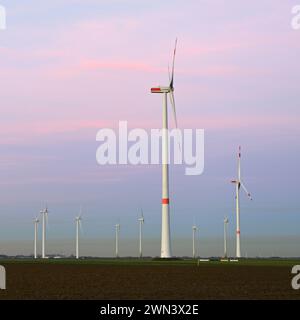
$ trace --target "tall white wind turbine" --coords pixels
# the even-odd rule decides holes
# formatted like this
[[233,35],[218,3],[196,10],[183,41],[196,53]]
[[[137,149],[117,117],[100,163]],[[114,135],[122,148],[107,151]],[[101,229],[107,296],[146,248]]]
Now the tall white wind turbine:
[[115,225],[115,232],[116,230],[115,239],[115,250],[116,258],[119,258],[119,237],[120,225],[119,223]]
[[40,219],[36,218],[34,220],[34,259],[37,259],[37,244],[38,228],[39,220]]
[[81,222],[82,224],[82,221],[81,212],[79,216],[75,218],[76,228],[76,259],[79,259],[79,234],[82,227]]
[[240,234],[240,207],[239,196],[240,188],[242,187],[249,199],[252,200],[252,198],[250,194],[247,190],[244,184],[241,179],[241,147],[239,147],[238,158],[238,176],[237,180],[230,181],[236,185],[236,257],[239,258],[241,257],[241,253]]
[[227,258],[228,254],[227,249],[227,228],[229,221],[229,220],[226,216],[224,219],[224,258]]
[[196,256],[196,244],[195,246],[196,240],[196,232],[198,231],[198,227],[195,225],[193,225],[192,228],[192,236],[193,252],[193,257],[195,260]]
[[143,209],[141,212],[141,216],[142,217],[138,218],[139,226],[139,256],[141,259],[143,255],[142,252],[142,231],[143,227],[144,221]]
[[176,128],[177,128],[177,121],[175,105],[174,92],[174,67],[176,51],[177,44],[177,40],[176,38],[174,51],[173,55],[172,70],[170,77],[170,81],[169,86],[159,86],[151,88],[151,93],[159,93],[163,94],[163,110],[162,133],[162,222],[161,245],[161,258],[172,258],[171,244],[170,225],[169,202],[170,204],[169,195],[169,174],[168,157],[169,153],[168,136],[168,121],[167,98],[168,94],[169,96],[172,107]]
[[45,251],[46,241],[46,225],[48,218],[48,210],[47,205],[45,209],[40,211],[40,212],[42,216],[42,258],[45,259],[46,257]]

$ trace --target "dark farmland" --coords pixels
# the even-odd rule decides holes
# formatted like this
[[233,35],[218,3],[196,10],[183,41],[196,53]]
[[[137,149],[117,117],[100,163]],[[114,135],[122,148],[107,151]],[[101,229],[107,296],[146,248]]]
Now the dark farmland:
[[162,262],[129,260],[112,260],[104,261],[100,260],[90,261],[86,260],[80,261],[58,261],[36,262],[4,261],[0,262],[6,268],[7,276],[7,290],[0,292],[0,299],[134,299],[260,299],[300,299],[300,291],[291,289],[291,267],[299,261],[262,262],[256,261],[232,263],[226,263],[214,262],[197,265],[195,261]]

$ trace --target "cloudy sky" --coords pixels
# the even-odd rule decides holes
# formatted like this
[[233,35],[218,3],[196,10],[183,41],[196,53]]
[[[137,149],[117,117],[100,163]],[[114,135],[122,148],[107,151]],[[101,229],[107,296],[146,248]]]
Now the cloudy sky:
[[243,253],[250,255],[300,255],[300,202],[299,198],[300,128],[300,98],[299,94],[300,72],[300,32],[291,28],[291,10],[298,0],[226,1],[222,0],[173,1],[103,0],[51,0],[40,1],[0,0],[7,12],[7,29],[0,32],[0,253],[32,253],[33,220],[44,203],[48,203],[50,213],[48,230],[49,252],[73,252],[74,218],[82,204],[84,221],[83,254],[108,255],[113,254],[114,224],[120,221],[122,242],[120,255],[136,254],[137,220],[141,206],[145,215],[145,254],[159,255],[161,204],[161,168],[157,166],[98,166],[95,157],[99,144],[96,140],[97,131],[102,128],[117,128],[120,120],[127,120],[130,128],[159,128],[161,124],[161,97],[150,93],[151,85],[168,83],[167,73],[175,38],[178,37],[175,88],[179,128],[203,128],[205,132],[205,171],[200,176],[184,176],[184,166],[172,166],[170,170],[171,213],[174,255],[191,255],[191,227],[194,222],[199,226],[199,252],[205,255],[222,254],[223,216],[229,216],[231,254],[234,252],[234,186],[229,183],[236,175],[236,154],[238,146],[242,145],[242,169],[244,180],[254,199],[251,203],[246,197],[241,196],[241,232]]

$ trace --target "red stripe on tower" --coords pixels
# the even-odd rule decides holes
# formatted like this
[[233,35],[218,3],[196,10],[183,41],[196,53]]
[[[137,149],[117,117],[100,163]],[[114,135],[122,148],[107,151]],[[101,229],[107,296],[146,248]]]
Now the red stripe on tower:
[[235,233],[240,234],[240,230],[236,230],[238,231]]
[[162,204],[169,204],[169,198],[163,198],[162,200]]

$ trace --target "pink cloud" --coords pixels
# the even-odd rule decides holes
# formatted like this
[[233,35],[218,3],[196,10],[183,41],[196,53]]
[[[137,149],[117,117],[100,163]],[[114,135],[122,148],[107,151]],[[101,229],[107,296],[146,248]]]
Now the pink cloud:
[[[154,115],[149,107],[155,105],[157,100],[149,100],[145,94],[151,85],[162,79],[167,82],[167,66],[171,45],[165,42],[165,38],[151,39],[155,46],[146,42],[144,33],[148,30],[145,17],[125,18],[111,18],[100,21],[83,21],[71,24],[60,30],[56,30],[58,37],[53,37],[50,31],[48,41],[30,48],[25,47],[20,50],[11,48],[0,48],[1,55],[10,63],[0,62],[1,72],[2,94],[9,98],[2,98],[2,116],[8,114],[11,120],[1,120],[0,133],[13,141],[41,136],[116,126],[119,117],[127,117],[131,126],[150,128],[160,124],[160,115]],[[237,81],[247,81],[248,75],[258,81],[260,76],[271,76],[274,69],[256,68],[248,64],[238,64],[235,59],[240,52],[258,47],[262,50],[272,48],[271,44],[280,43],[284,36],[259,34],[250,31],[245,39],[243,32],[237,30],[236,34],[230,34],[223,31],[214,35],[213,39],[198,39],[196,34],[185,35],[179,45],[176,66],[176,75],[188,75],[199,78],[194,82],[182,83],[183,95],[181,99],[194,106],[197,102],[197,98],[201,92],[201,99],[215,99],[216,89],[214,85],[205,83],[202,77],[211,77],[218,80],[223,76],[223,81],[231,76]],[[203,116],[194,111],[194,117],[179,119],[185,127],[197,126],[218,129],[254,126],[263,126],[297,125],[298,119],[286,117],[238,117],[234,116],[222,117]],[[218,93],[222,90],[228,92],[227,86],[218,88]],[[137,90],[133,93],[131,89],[133,82]],[[93,119],[107,119],[104,121],[97,121]],[[219,99],[224,99],[224,95],[220,94]],[[136,95],[139,99],[134,106]],[[133,50],[131,43],[137,44]],[[285,44],[294,39],[290,38]],[[243,92],[236,96],[241,97]]]
[[119,70],[139,71],[152,73],[155,72],[167,72],[167,68],[165,68],[165,69],[152,66],[144,62],[132,61],[110,60],[112,61],[106,60],[84,60],[86,61],[82,61],[80,65],[83,69],[90,70],[100,69]]
[[295,117],[291,116],[272,116],[258,115],[256,116],[203,116],[195,118],[184,118],[183,121],[185,127],[195,127],[207,129],[220,130],[228,129],[237,130],[248,128],[252,129],[281,128],[288,128],[294,126],[296,127],[300,125],[300,117],[298,116]]
[[64,139],[66,134],[72,134],[75,140],[84,137],[84,132],[92,129],[96,130],[102,128],[111,127],[113,124],[107,121],[85,120],[77,120],[69,121],[63,120],[65,121],[44,121],[40,123],[34,122],[21,122],[10,124],[2,124],[0,127],[0,143],[12,143],[27,142],[33,140],[37,140],[42,139],[46,137],[57,135],[61,135],[61,138]]

